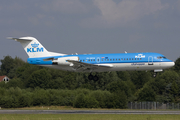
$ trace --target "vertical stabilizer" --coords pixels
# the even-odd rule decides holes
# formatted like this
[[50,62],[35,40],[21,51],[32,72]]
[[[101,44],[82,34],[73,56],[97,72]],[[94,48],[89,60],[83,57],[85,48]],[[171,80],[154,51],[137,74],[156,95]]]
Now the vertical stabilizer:
[[28,54],[29,58],[42,57],[47,57],[52,55],[41,45],[41,44],[36,38],[32,37],[23,37],[19,38],[10,38],[8,39],[12,39],[19,42],[20,42],[27,54]]

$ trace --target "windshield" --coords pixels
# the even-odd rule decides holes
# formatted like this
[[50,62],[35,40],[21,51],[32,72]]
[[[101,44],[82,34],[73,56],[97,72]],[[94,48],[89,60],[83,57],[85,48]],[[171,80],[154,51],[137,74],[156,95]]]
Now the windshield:
[[164,56],[158,56],[157,59],[168,59]]

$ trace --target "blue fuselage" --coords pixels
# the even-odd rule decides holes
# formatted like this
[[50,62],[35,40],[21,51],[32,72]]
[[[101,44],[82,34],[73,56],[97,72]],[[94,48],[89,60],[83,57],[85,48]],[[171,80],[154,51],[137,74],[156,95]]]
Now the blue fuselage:
[[[48,65],[58,69],[73,71],[75,71],[67,60],[71,60],[71,58],[77,57],[76,61],[80,61],[78,62],[84,64],[86,63],[89,64],[98,65],[111,66],[111,69],[105,69],[101,70],[96,69],[92,71],[94,71],[99,72],[112,70],[116,71],[127,70],[146,70],[165,69],[171,67],[175,64],[174,63],[172,60],[167,59],[164,55],[157,53],[118,53],[116,54],[96,54],[78,55],[74,55],[54,56],[48,57],[32,58],[28,58],[28,63],[38,65],[42,65],[46,66]],[[56,59],[56,61],[60,60],[57,65],[60,67],[55,67],[53,63]],[[50,60],[44,60],[47,59],[48,59]],[[51,59],[48,58],[53,58]]]

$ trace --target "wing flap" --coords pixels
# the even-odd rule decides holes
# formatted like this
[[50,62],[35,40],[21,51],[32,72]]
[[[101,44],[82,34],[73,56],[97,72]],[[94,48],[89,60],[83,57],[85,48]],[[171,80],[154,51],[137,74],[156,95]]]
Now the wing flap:
[[66,60],[69,62],[73,64],[73,68],[75,68],[77,70],[91,70],[98,69],[111,68],[114,66],[110,64],[91,64],[78,61],[72,60]]
[[43,61],[51,61],[55,59],[54,57],[50,57],[50,58],[43,59]]

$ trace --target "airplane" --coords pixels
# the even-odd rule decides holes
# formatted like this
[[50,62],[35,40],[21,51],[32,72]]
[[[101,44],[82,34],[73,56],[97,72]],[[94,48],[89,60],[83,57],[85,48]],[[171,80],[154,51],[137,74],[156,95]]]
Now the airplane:
[[125,50],[125,53],[103,54],[79,54],[71,55],[60,53],[58,53],[47,51],[37,39],[33,37],[22,37],[18,38],[7,38],[20,42],[29,57],[27,60],[28,63],[31,64],[48,67],[67,71],[84,72],[88,72],[90,73],[88,77],[89,80],[97,80],[99,79],[97,75],[92,76],[92,72],[98,72],[119,71],[143,71],[153,70],[154,72],[153,77],[156,77],[157,72],[161,72],[164,70],[162,69],[167,69],[175,65],[175,63],[171,60],[167,59],[164,55],[157,53],[127,53]]

